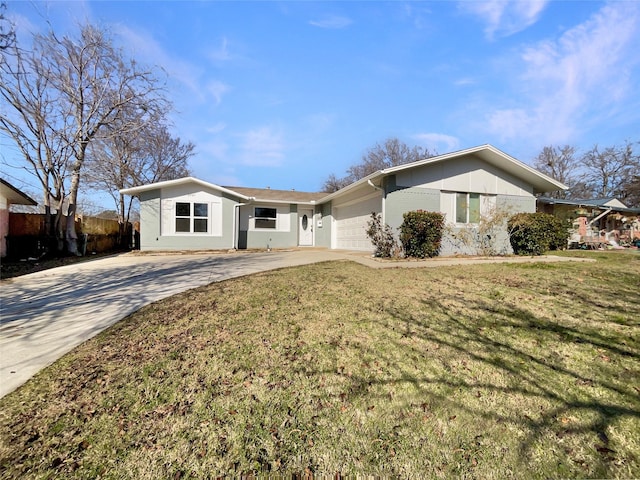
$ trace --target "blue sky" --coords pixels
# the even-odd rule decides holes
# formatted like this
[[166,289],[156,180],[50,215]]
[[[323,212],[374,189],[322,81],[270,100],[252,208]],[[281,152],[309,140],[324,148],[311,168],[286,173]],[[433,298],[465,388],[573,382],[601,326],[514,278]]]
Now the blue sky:
[[[196,144],[197,153],[190,162],[195,176],[217,184],[317,191],[330,173],[341,175],[373,145],[392,137],[442,153],[489,143],[529,164],[546,144],[572,144],[582,149],[640,139],[640,2],[554,1],[511,2],[494,0],[485,2],[203,2],[9,2],[7,15],[15,22],[20,38],[28,38],[28,32],[45,31],[47,19],[58,33],[72,32],[84,20],[108,26],[118,43],[138,61],[163,67],[167,71],[169,95],[178,111],[172,116],[175,134]],[[2,139],[3,161],[14,166],[7,140]],[[37,192],[36,181],[25,179]]]

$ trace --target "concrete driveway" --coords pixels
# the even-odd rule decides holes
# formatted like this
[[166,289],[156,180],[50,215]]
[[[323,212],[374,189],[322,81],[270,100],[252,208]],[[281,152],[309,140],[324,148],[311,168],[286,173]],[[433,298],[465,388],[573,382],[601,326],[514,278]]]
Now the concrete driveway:
[[0,287],[0,398],[20,386],[40,370],[88,339],[145,305],[192,288],[227,279],[279,268],[345,258],[339,253],[326,251],[302,250],[287,252],[181,255],[119,255],[43,271],[2,281]]

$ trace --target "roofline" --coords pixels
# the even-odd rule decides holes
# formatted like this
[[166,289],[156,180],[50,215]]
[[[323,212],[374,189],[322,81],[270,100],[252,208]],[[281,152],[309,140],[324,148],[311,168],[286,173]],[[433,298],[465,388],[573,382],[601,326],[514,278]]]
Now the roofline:
[[284,204],[291,205],[289,204],[306,205],[313,206],[317,204],[317,201],[314,200],[310,201],[283,200],[264,199],[256,197],[250,197],[249,199],[251,204],[260,203],[267,204],[271,203],[272,204]]
[[236,197],[246,201],[253,200],[253,197],[249,197],[224,187],[189,176],[178,179],[158,182],[134,187],[123,189],[119,191],[122,194],[134,196],[140,193],[153,190],[180,185],[192,183],[198,184],[202,186],[220,191]]
[[324,203],[353,189],[365,183],[384,176],[409,169],[443,161],[462,156],[477,153],[484,150],[488,150],[504,158],[519,167],[524,169],[530,173],[537,176],[554,185],[560,190],[567,190],[569,187],[546,175],[496,148],[489,144],[486,144],[431,157],[405,164],[391,167],[377,171],[349,185],[318,200],[318,203]]
[[7,181],[1,178],[0,179],[0,183],[14,191],[17,194],[23,197],[29,203],[21,204],[24,205],[29,205],[36,206],[39,204],[35,201],[31,197],[12,185]]
[[354,189],[365,183],[384,176],[387,170],[379,170],[373,173],[334,192],[330,193],[326,196],[316,201],[317,204],[321,204],[331,200],[334,198]]
[[559,190],[568,190],[568,186],[548,176],[532,167],[489,144],[486,144],[474,147],[428,158],[411,163],[388,168],[381,171],[386,174],[404,170],[404,169],[438,162],[461,156],[477,153],[484,150],[488,150],[504,158],[517,166],[526,170],[530,173],[536,175],[557,186]]
[[184,177],[179,179],[165,181],[122,189],[118,192],[122,194],[135,196],[142,192],[191,183],[198,184],[202,186],[223,192],[241,199],[249,203],[293,204],[307,205],[311,206],[315,205],[319,202],[315,200],[307,201],[281,200],[264,199],[264,198],[246,196],[234,190],[201,180],[194,177]]
[[562,205],[583,207],[587,207],[591,209],[610,210],[631,213],[640,214],[640,208],[626,207],[620,207],[604,205],[600,205],[591,203],[584,203],[595,200],[614,199],[619,200],[614,197],[607,197],[600,199],[595,199],[591,200],[587,199],[559,199],[548,197],[537,197],[536,200],[542,203],[552,205],[557,204]]

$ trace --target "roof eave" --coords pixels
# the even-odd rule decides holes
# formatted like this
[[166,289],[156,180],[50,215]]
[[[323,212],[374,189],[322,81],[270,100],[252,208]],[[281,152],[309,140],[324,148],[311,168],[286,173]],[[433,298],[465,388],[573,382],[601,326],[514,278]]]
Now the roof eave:
[[[480,158],[489,163],[529,182],[534,189],[534,193],[541,193],[560,190],[568,190],[567,186],[544,174],[524,163],[488,144],[478,146],[433,157],[406,164],[388,168],[381,171],[384,175],[394,173],[408,169],[439,162],[467,155],[479,154]],[[501,165],[494,162],[497,157],[506,160],[520,172],[513,172]],[[489,152],[491,156],[483,158],[482,152]]]
[[250,200],[250,197],[244,195],[229,189],[192,177],[184,177],[179,179],[153,183],[145,185],[123,189],[119,191],[121,194],[134,196],[144,192],[180,185],[194,183],[209,188],[234,196],[243,200]]
[[275,204],[284,204],[291,205],[289,204],[306,205],[310,205],[308,206],[316,205],[317,201],[310,201],[290,200],[282,199],[284,200],[265,199],[256,197],[251,199],[252,203]]
[[12,185],[8,182],[1,178],[0,179],[0,184],[14,194],[10,196],[7,195],[7,198],[11,204],[18,205],[23,205],[36,206],[39,204],[29,196]]
[[315,204],[320,204],[325,203],[350,191],[354,189],[375,179],[385,176],[387,170],[379,170],[335,192],[333,192],[322,198],[317,200]]

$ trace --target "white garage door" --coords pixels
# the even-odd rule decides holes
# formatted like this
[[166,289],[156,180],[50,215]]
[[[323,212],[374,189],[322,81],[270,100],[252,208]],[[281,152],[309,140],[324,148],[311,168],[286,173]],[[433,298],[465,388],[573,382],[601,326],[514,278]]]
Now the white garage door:
[[366,234],[366,228],[372,212],[381,213],[381,195],[380,195],[364,201],[345,206],[337,206],[334,211],[335,219],[335,248],[341,249],[373,251],[372,243]]

